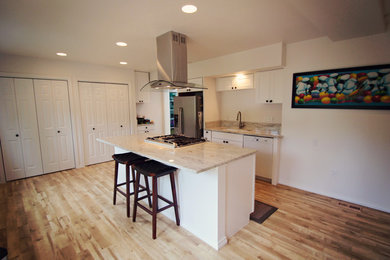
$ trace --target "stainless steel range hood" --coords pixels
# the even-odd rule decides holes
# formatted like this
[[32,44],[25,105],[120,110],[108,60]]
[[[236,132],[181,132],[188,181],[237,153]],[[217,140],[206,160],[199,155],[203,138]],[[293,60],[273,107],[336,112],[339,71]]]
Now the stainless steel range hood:
[[156,37],[157,49],[157,62],[158,80],[151,81],[141,88],[141,91],[149,86],[153,89],[174,89],[191,88],[206,89],[203,86],[187,82],[187,37],[183,34],[171,31]]

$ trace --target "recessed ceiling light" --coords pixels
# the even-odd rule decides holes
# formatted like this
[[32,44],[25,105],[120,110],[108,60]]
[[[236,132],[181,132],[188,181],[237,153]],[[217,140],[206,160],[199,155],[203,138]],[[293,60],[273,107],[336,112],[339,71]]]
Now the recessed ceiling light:
[[121,61],[120,64],[122,65],[126,65],[128,63],[124,61]]
[[65,53],[60,52],[56,53],[58,56],[67,56],[67,54]]
[[197,11],[197,7],[193,5],[185,5],[182,7],[182,11],[185,13],[195,13]]
[[123,47],[127,46],[127,43],[123,42],[116,42],[117,47],[118,46]]

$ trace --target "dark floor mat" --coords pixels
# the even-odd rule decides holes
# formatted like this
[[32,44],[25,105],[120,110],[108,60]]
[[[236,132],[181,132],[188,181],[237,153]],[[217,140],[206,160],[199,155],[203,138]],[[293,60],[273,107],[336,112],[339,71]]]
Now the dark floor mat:
[[254,212],[250,215],[250,219],[256,222],[261,224],[262,223],[277,210],[277,208],[258,201],[255,201],[255,208]]

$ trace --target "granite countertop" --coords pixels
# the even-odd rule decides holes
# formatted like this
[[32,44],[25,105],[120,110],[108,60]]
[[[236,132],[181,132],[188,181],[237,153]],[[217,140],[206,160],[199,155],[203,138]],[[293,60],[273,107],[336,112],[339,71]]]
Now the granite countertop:
[[206,127],[206,130],[217,131],[231,133],[247,135],[259,136],[264,137],[280,138],[282,137],[280,134],[280,130],[268,127],[259,128],[253,129],[248,129],[244,128],[240,129],[238,127],[218,126],[214,126],[210,127]]
[[199,173],[247,156],[256,153],[256,151],[252,149],[235,147],[236,146],[218,144],[209,142],[191,145],[179,148],[171,148],[152,143],[148,143],[143,140],[151,134],[140,134],[138,135],[119,136],[113,137],[97,138],[98,141],[129,151],[133,152],[146,157],[180,169],[187,169]]

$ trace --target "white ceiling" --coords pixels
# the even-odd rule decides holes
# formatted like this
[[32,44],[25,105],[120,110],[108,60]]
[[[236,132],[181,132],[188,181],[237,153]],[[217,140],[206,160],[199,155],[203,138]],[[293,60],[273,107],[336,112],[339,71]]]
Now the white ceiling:
[[[188,61],[193,62],[280,42],[290,43],[325,36],[335,41],[385,32],[390,0],[110,0],[0,0],[0,53],[77,61],[115,66],[121,66],[118,61],[128,61],[125,67],[150,71],[156,68],[156,52],[155,37],[171,30],[186,34],[188,38]],[[185,14],[181,12],[181,6],[190,3],[196,5],[199,10],[194,14]],[[114,43],[118,41],[128,42],[128,47],[119,48]],[[65,52],[69,55],[63,58],[56,56],[55,52]]]

